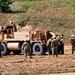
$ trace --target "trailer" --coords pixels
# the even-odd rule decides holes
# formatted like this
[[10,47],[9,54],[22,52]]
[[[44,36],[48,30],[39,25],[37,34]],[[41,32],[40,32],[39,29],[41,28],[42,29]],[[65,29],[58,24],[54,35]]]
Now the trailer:
[[14,54],[18,54],[22,53],[21,47],[22,47],[24,42],[30,42],[31,44],[31,53],[36,55],[40,55],[45,54],[47,50],[46,47],[47,40],[53,36],[54,35],[53,31],[47,30],[49,31],[38,30],[24,31],[21,32],[15,31],[15,27],[11,25],[9,25],[1,29],[0,33],[1,47],[1,54],[4,55],[10,54],[11,50]]

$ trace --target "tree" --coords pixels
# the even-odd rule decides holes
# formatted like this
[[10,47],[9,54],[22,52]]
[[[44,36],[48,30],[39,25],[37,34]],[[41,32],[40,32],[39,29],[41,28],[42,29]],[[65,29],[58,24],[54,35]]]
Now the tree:
[[3,12],[1,13],[6,13],[11,12],[11,10],[9,6],[12,2],[11,0],[0,0],[0,13]]

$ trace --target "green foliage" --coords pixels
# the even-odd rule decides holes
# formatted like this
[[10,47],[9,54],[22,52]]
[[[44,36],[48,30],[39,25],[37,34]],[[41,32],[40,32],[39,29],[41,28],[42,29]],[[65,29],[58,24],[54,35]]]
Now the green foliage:
[[30,2],[33,1],[38,1],[36,0],[23,0],[23,5],[22,6],[25,12],[29,9],[30,5]]
[[9,6],[12,2],[10,1],[12,0],[0,0],[0,12],[5,13],[11,12],[11,10]]
[[75,11],[75,0],[73,0],[72,5],[72,6]]
[[25,0],[23,3],[22,7],[23,7],[25,11],[27,11],[29,7],[29,4],[30,0]]

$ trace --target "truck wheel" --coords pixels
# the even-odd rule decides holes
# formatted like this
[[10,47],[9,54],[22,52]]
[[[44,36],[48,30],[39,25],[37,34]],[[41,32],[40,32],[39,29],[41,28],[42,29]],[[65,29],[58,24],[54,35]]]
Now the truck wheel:
[[7,53],[7,47],[5,43],[1,43],[1,53],[2,55],[6,55]]
[[17,53],[17,55],[21,53],[21,50],[15,50],[12,52],[16,55]]
[[43,48],[40,43],[35,43],[33,46],[32,51],[33,49],[33,54],[38,55],[44,54],[43,53]]

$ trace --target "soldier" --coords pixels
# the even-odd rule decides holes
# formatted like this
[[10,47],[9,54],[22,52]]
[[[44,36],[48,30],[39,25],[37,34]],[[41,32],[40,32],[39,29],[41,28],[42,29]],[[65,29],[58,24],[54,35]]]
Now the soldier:
[[56,55],[57,58],[58,56],[58,47],[60,43],[59,42],[59,36],[55,37],[57,36],[53,36],[52,39],[51,44],[52,50],[52,54],[54,58],[54,51]]
[[46,45],[47,47],[48,52],[49,50],[49,54],[52,54],[51,46],[51,42],[52,40],[53,39],[49,38]]
[[24,44],[23,42],[22,50],[24,51],[24,55],[25,55],[27,59],[27,55],[31,56],[29,57],[32,58],[31,55],[31,49],[30,51],[31,47],[29,42],[25,42]]
[[61,35],[60,38],[60,46],[61,54],[64,54],[64,38],[63,40],[64,35]]
[[58,48],[58,53],[60,54],[64,54],[64,38],[63,40],[64,35],[60,35],[59,38],[60,36],[60,41],[59,39],[60,44]]
[[15,23],[12,21],[10,21],[10,25],[14,26],[13,27],[13,31],[16,32],[17,30]]
[[75,38],[73,34],[70,40],[70,41],[72,45],[72,55],[74,53],[75,47]]

